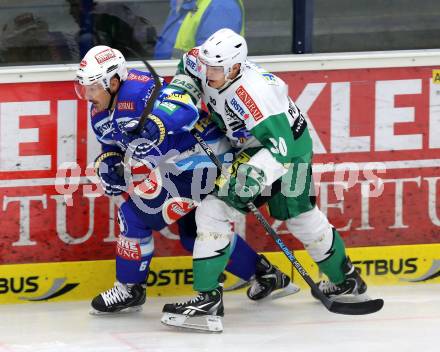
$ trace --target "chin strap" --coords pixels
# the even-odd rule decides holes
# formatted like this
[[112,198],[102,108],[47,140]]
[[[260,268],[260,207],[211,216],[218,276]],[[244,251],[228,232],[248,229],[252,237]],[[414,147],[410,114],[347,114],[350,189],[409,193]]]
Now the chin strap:
[[[219,88],[218,87],[219,92],[221,90],[227,89],[226,88],[238,79],[243,75],[244,68],[242,64],[240,67],[240,70],[238,74],[235,78],[232,79],[226,78],[226,80],[224,84]],[[226,77],[228,77],[231,71],[232,71],[232,67],[227,74]]]
[[111,108],[113,105],[115,98],[124,82],[125,81],[123,81],[119,79],[119,83],[120,82],[118,90],[114,93],[112,94],[110,90],[110,88],[106,88],[106,90],[110,95],[111,98],[108,105],[107,110],[111,110]]
[[226,89],[230,85],[238,79],[241,78],[242,74],[241,72],[239,75],[237,75],[234,79],[230,79],[226,78],[226,80],[224,84],[219,88],[216,90],[222,90]]

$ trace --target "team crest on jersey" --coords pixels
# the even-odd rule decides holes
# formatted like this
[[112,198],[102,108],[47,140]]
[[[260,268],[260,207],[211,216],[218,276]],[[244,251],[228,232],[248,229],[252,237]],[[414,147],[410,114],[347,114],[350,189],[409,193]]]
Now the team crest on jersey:
[[167,200],[163,205],[162,211],[162,215],[164,219],[167,224],[171,224],[173,223],[182,217],[187,214],[199,204],[195,201],[189,198],[181,197],[177,197],[173,198]]
[[152,78],[146,75],[138,74],[131,72],[128,74],[127,80],[138,81],[142,82],[146,82],[150,80]]
[[255,121],[256,121],[260,120],[263,116],[263,115],[255,102],[250,95],[243,86],[240,85],[238,89],[237,88],[236,93],[240,100],[242,101],[253,117]]
[[105,50],[96,54],[95,57],[96,61],[100,64],[101,64],[111,59],[116,57],[115,53],[114,52],[110,47],[109,49],[105,49]]
[[117,103],[117,109],[120,111],[135,111],[135,105],[133,101],[121,101]]
[[147,178],[134,188],[135,194],[141,198],[150,200],[156,198],[160,193],[162,189],[162,181],[160,173],[158,169],[153,169],[149,174]]

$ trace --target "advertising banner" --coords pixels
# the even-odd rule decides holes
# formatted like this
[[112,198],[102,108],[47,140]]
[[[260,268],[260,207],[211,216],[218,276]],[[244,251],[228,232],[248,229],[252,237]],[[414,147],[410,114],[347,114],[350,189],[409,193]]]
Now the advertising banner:
[[[440,213],[440,80],[437,67],[406,67],[294,72],[285,72],[277,74],[288,83],[290,95],[305,116],[314,142],[314,174],[318,196],[318,205],[340,231],[348,247],[384,246],[440,243]],[[116,220],[117,207],[125,200],[121,197],[107,198],[93,181],[91,164],[99,151],[99,146],[90,128],[88,106],[76,98],[71,82],[0,83],[0,221],[1,227],[0,264],[48,263],[54,262],[92,261],[114,258],[115,242],[119,230]],[[252,216],[248,215],[236,220],[235,229],[258,251],[274,251],[278,249]],[[189,255],[180,245],[176,225],[155,233],[156,257]],[[269,219],[290,249],[303,248],[286,229],[282,222]],[[410,261],[406,264],[410,270],[414,262]],[[37,281],[26,278],[32,286]]]
[[[114,281],[114,260],[100,260],[94,261],[51,263],[2,265],[0,277],[0,303],[27,303],[25,302],[88,300],[112,286]],[[400,285],[428,283],[440,283],[440,245],[436,244],[423,245],[367,247],[352,248],[348,249],[348,253],[357,267],[361,269],[363,277],[368,284],[379,285]],[[192,295],[193,274],[191,256],[179,256],[177,257],[158,257],[153,260],[147,283],[147,292],[149,297],[155,296]],[[292,278],[294,282],[304,290],[309,290],[308,286],[281,252],[264,253],[269,259],[273,263]],[[298,259],[314,280],[318,280],[320,276],[319,269],[304,250],[294,252]],[[226,272],[226,279],[224,286],[226,292],[239,281],[236,277]],[[241,289],[236,293],[245,295],[245,289]],[[374,295],[374,287],[370,294]]]

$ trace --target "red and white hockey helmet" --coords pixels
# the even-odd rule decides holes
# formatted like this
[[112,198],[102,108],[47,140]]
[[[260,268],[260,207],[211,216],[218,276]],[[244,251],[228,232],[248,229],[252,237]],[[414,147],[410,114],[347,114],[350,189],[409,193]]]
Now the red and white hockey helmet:
[[128,75],[125,58],[119,50],[111,48],[107,46],[99,45],[101,46],[96,46],[89,50],[82,60],[79,67],[76,72],[75,89],[78,96],[82,99],[87,99],[86,95],[87,87],[103,88],[108,90],[110,86],[110,80],[117,74],[119,78],[122,81],[126,80]]
[[231,71],[234,64],[241,64],[241,70],[242,70],[248,54],[247,43],[243,37],[232,30],[224,27],[213,34],[204,42],[200,48],[198,58],[199,64],[212,67],[223,67],[223,72],[226,76]]

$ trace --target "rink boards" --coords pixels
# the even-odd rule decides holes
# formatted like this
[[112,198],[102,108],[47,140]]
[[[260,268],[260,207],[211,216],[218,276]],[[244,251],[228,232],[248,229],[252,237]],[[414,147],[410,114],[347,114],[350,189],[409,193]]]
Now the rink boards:
[[[98,293],[112,286],[115,278],[115,262],[111,260],[93,261],[2,265],[0,277],[0,303],[19,303],[45,301],[62,301],[85,300],[90,299]],[[430,244],[428,245],[416,245],[354,248],[348,249],[348,253],[355,264],[361,269],[364,279],[371,285],[392,285],[432,283],[440,283],[440,244]],[[191,256],[179,256],[177,257],[157,257],[153,259],[148,280],[148,296],[164,296],[191,295],[193,279]],[[291,276],[295,282],[303,288],[307,288],[306,284],[281,252],[266,253],[270,260]],[[318,280],[320,275],[317,267],[303,250],[299,250],[294,253],[314,280]],[[224,287],[228,287],[237,282],[237,277],[228,274]]]
[[[314,142],[314,178],[317,194],[317,204],[342,236],[352,259],[361,269],[366,280],[373,285],[396,285],[440,282],[440,133],[440,49],[414,51],[293,55],[254,58],[268,71],[277,73],[289,86],[289,94],[305,116]],[[118,235],[117,210],[124,200],[123,196],[110,198],[102,194],[93,177],[92,164],[100,148],[89,123],[90,112],[86,103],[77,99],[72,83],[77,65],[0,68],[0,303],[19,303],[33,301],[60,301],[88,299],[113,284],[115,243]],[[149,296],[190,294],[193,279],[191,260],[180,243],[177,228],[174,224],[155,234],[155,255],[149,280]],[[244,215],[234,221],[234,229],[258,252],[270,252],[269,257],[304,288],[304,283],[278,249],[254,217]],[[320,275],[302,249],[302,245],[289,233],[284,222],[272,219],[263,207],[262,212],[289,248],[294,250],[316,281]],[[169,78],[174,74],[177,61],[152,62],[160,74]],[[162,211],[182,213],[170,203]],[[226,286],[234,284],[234,278],[229,276]],[[143,69],[139,61],[129,66]]]

